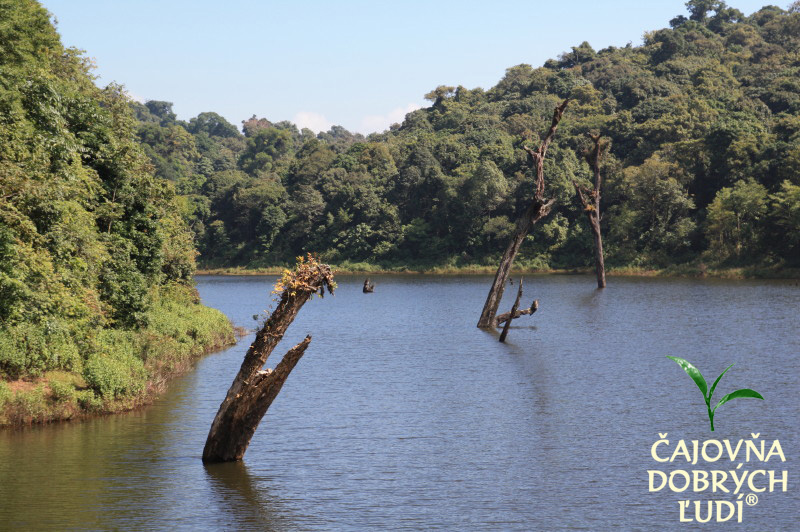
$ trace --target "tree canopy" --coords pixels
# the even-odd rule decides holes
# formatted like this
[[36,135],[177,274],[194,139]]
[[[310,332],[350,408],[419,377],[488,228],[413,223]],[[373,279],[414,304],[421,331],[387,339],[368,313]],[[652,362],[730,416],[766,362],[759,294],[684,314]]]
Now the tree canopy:
[[[148,330],[154,358],[156,339],[162,338],[158,310],[176,299],[191,300],[190,280],[196,266],[192,234],[180,214],[181,198],[176,197],[173,184],[154,175],[153,166],[138,143],[139,124],[131,111],[131,102],[119,85],[97,88],[91,73],[92,63],[77,50],[63,47],[46,10],[33,0],[0,0],[0,379],[33,378],[55,370],[73,374],[87,406],[98,400],[142,393],[148,372],[142,352],[145,344],[133,341],[134,336]],[[194,137],[179,125],[160,141],[172,143],[189,164],[193,164]],[[145,109],[162,120],[152,122],[154,135],[175,121],[167,106],[153,104]],[[74,402],[76,389],[70,386],[62,389]],[[0,385],[0,425],[5,396]]]
[[[244,135],[213,113],[204,113],[188,122],[175,121],[162,101],[146,104],[157,119],[141,119],[138,133],[160,176],[173,180],[184,197],[184,216],[194,230],[202,264],[210,266],[239,265],[261,266],[285,263],[307,251],[320,252],[323,259],[334,263],[363,261],[385,265],[486,264],[495,261],[503,241],[533,188],[522,146],[541,134],[555,105],[564,97],[574,99],[545,167],[549,188],[558,199],[557,214],[532,235],[521,256],[523,265],[546,267],[587,267],[591,260],[589,231],[580,223],[581,210],[570,184],[589,181],[590,171],[584,160],[587,132],[600,133],[612,143],[602,173],[608,176],[603,201],[607,261],[610,266],[662,267],[679,262],[704,262],[721,265],[798,263],[798,246],[781,237],[792,225],[800,168],[800,80],[796,55],[800,50],[800,10],[795,3],[787,11],[770,5],[748,16],[718,0],[690,0],[686,12],[670,21],[670,27],[646,33],[642,46],[595,48],[585,41],[540,67],[524,64],[511,67],[497,84],[488,90],[441,85],[424,96],[432,105],[410,113],[389,131],[364,138],[337,126],[320,135],[255,116],[243,123]],[[733,233],[724,221],[743,216],[733,198],[754,193],[761,208]]]

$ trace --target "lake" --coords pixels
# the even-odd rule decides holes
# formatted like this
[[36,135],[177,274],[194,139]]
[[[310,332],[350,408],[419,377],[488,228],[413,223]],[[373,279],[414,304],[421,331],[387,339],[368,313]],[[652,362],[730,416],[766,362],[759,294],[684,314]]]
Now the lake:
[[[267,365],[274,368],[282,354],[309,333],[313,341],[259,427],[242,463],[203,466],[200,457],[210,424],[242,360],[252,335],[232,348],[200,359],[194,370],[176,380],[154,405],[126,414],[0,433],[0,529],[367,530],[534,530],[667,529],[679,526],[679,500],[738,500],[733,493],[649,492],[648,470],[736,469],[788,471],[788,491],[759,492],[757,505],[743,504],[741,530],[795,530],[800,517],[798,452],[800,448],[800,288],[796,281],[736,281],[611,277],[605,290],[596,290],[593,276],[525,276],[524,306],[539,298],[539,312],[514,321],[506,343],[475,326],[492,278],[485,276],[374,276],[375,293],[362,294],[363,277],[339,276],[337,294],[308,302]],[[197,285],[204,302],[225,312],[235,324],[254,329],[253,315],[268,309],[273,277],[199,277]],[[669,435],[657,454],[669,458],[680,440],[731,440],[779,441],[786,460],[744,461],[745,443],[736,461],[656,463],[650,453],[661,432]],[[739,398],[719,407],[710,433],[705,402],[695,383],[667,355],[683,357],[698,367],[710,383],[730,364],[737,363],[720,381],[714,401],[737,388],[755,388],[766,400]],[[507,290],[500,312],[510,309],[517,283]],[[730,527],[711,523],[702,529]],[[770,485],[760,476],[755,486]]]

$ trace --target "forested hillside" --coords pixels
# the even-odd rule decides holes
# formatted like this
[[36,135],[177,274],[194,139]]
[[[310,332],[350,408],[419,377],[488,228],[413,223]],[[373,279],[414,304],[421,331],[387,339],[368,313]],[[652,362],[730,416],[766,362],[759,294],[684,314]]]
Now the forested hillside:
[[178,214],[173,185],[156,176],[135,138],[137,126],[127,98],[117,85],[98,90],[93,81],[90,62],[76,50],[64,49],[46,11],[34,0],[0,0],[0,425],[69,417],[85,412],[114,410],[140,402],[166,374],[185,365],[191,356],[232,339],[230,325],[222,314],[201,306],[190,283],[195,264],[192,235]]
[[192,226],[202,266],[268,266],[281,264],[306,251],[319,252],[324,260],[339,264],[368,263],[385,267],[492,264],[504,246],[516,216],[532,193],[532,179],[522,147],[546,129],[554,107],[565,98],[572,98],[545,164],[548,192],[559,199],[553,214],[535,228],[519,259],[522,266],[548,268],[580,267],[592,264],[591,238],[571,181],[588,179],[590,171],[583,157],[589,143],[585,133],[599,132],[610,141],[610,155],[604,160],[603,220],[608,264],[612,267],[661,268],[678,264],[718,266],[798,266],[800,238],[800,2],[786,10],[770,5],[749,16],[719,1],[693,0],[687,3],[688,13],[670,20],[670,27],[646,33],[643,45],[596,50],[586,42],[537,68],[523,64],[508,69],[504,78],[488,90],[440,86],[426,96],[432,105],[409,114],[403,123],[366,139],[338,127],[317,135],[286,122],[276,123],[255,117],[243,123],[243,133],[216,113],[203,113],[187,122],[177,120],[169,102],[135,104],[139,136],[159,175],[176,183],[183,218]]

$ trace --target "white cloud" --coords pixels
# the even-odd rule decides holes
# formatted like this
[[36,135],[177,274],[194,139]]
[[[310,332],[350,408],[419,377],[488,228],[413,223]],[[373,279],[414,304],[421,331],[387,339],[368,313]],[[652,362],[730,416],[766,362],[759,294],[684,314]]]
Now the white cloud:
[[135,93],[134,93],[126,88],[125,92],[130,99],[142,104],[144,104],[147,100],[144,98]]
[[299,129],[307,128],[317,133],[324,131],[328,131],[333,125],[326,117],[321,114],[307,111],[301,111],[294,115],[292,120]]
[[398,107],[384,115],[366,115],[361,121],[360,131],[365,134],[376,132],[382,132],[389,128],[389,126],[395,123],[401,123],[404,119],[406,114],[413,111],[421,108],[420,104],[410,103],[403,107]]

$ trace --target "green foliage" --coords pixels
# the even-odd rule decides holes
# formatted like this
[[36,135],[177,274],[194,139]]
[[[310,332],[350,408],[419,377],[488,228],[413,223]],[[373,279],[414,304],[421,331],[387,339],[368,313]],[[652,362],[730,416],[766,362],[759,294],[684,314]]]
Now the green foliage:
[[616,253],[630,261],[643,256],[648,263],[663,265],[688,252],[695,224],[690,216],[695,204],[680,183],[681,171],[677,164],[666,162],[658,155],[654,155],[639,166],[630,166],[624,170],[622,180],[611,179],[608,186],[610,194],[616,194],[618,202],[607,211],[614,216],[615,222],[609,229],[609,242],[617,246]]
[[137,349],[134,336],[128,332],[106,330],[101,332],[96,339],[95,352],[88,357],[83,372],[83,377],[91,389],[104,398],[118,398],[126,395],[135,396],[143,391],[147,377],[143,362],[137,355]]
[[74,403],[77,397],[75,385],[69,380],[56,378],[49,381],[49,385],[52,399],[56,402],[67,403]]
[[742,256],[752,257],[760,250],[763,231],[761,222],[767,210],[768,197],[766,188],[752,179],[737,182],[733,187],[722,188],[708,208],[708,220],[707,235],[711,244],[709,250],[713,257],[719,260],[724,260],[730,257],[742,258]]
[[2,409],[8,400],[12,395],[8,385],[4,381],[0,381],[0,409]]
[[46,371],[57,369],[80,371],[82,364],[82,357],[69,329],[70,323],[51,320],[45,323],[35,324],[22,322],[14,327],[0,327],[0,372],[11,378],[18,378],[22,376],[37,376]]
[[[117,84],[101,89],[95,87],[91,62],[78,51],[62,47],[46,10],[33,0],[0,0],[0,297],[0,378],[20,381],[20,390],[12,398],[3,384],[5,410],[0,412],[0,422],[24,423],[71,416],[70,408],[108,409],[114,400],[130,401],[145,393],[145,384],[163,369],[156,361],[168,355],[158,347],[176,341],[171,335],[145,327],[151,320],[164,321],[160,313],[170,298],[186,305],[180,320],[186,330],[204,331],[191,337],[187,356],[230,339],[230,327],[220,315],[185,297],[195,267],[192,234],[181,217],[185,200],[176,198],[172,185],[153,175],[152,166],[182,178],[188,173],[200,176],[186,181],[204,184],[216,165],[235,167],[236,157],[225,141],[238,149],[229,124],[209,114],[197,122],[194,135],[177,122],[169,102],[132,103]],[[223,144],[212,154],[201,154],[199,147],[212,134]],[[145,345],[152,353],[152,364],[144,360]],[[32,391],[28,384],[37,378],[42,384]],[[147,155],[164,163],[152,165]]]
[[163,359],[169,359],[173,362],[185,362],[189,358],[216,346],[220,346],[232,340],[232,333],[224,315],[217,310],[208,308],[200,304],[199,297],[194,289],[183,286],[171,286],[160,291],[154,298],[154,302],[150,317],[150,325],[144,332],[145,336],[153,341],[146,343],[144,351],[141,356],[145,362],[161,363]]
[[[572,99],[544,165],[548,195],[557,199],[556,212],[536,228],[520,253],[521,262],[552,267],[581,267],[591,265],[591,239],[574,196],[573,180],[586,183],[592,175],[584,159],[587,132],[600,132],[611,144],[603,166],[602,221],[607,263],[615,267],[665,267],[702,260],[710,265],[793,263],[798,259],[797,188],[800,171],[800,103],[796,55],[800,49],[800,13],[769,6],[748,17],[718,0],[691,0],[685,15],[670,20],[670,27],[645,34],[644,45],[595,50],[586,41],[537,68],[527,64],[514,66],[488,91],[441,85],[425,95],[432,105],[409,113],[401,124],[365,139],[338,126],[319,134],[254,116],[243,123],[242,133],[215,113],[202,113],[187,123],[176,119],[168,101],[131,104],[138,119],[138,136],[158,175],[174,182],[182,196],[180,214],[191,227],[201,263],[207,266],[271,266],[291,263],[295,256],[313,250],[329,262],[428,266],[491,263],[506,243],[509,231],[533,194],[533,180],[523,145],[535,146],[549,124],[554,107],[566,96]],[[0,295],[18,315],[27,300],[18,276],[4,274],[0,266]],[[169,248],[152,243],[147,250],[161,249],[162,271],[172,278],[185,279],[190,250],[167,256]],[[104,220],[130,212],[111,204]],[[37,89],[37,99],[50,93],[46,83]],[[50,120],[47,109],[38,110],[41,122]],[[0,231],[0,254],[6,244]]]
[[16,393],[10,398],[6,400],[5,410],[6,410],[5,416],[8,423],[18,425],[29,424],[36,420],[47,421],[50,411],[46,393],[43,385],[41,385],[29,390],[21,390]]
[[241,156],[239,163],[242,169],[251,174],[278,170],[281,159],[285,159],[291,154],[293,147],[293,141],[288,131],[271,127],[258,130],[253,136],[247,139],[246,147]]
[[774,239],[783,249],[786,257],[794,257],[800,261],[800,252],[800,185],[791,184],[788,180],[782,182],[779,191],[770,197],[773,209],[771,214],[776,232]]
[[190,133],[196,135],[200,133],[205,133],[210,136],[229,138],[235,138],[240,134],[237,128],[228,122],[222,117],[216,113],[210,112],[201,113],[190,121],[188,129]]
[[99,285],[101,297],[111,308],[111,318],[122,326],[127,327],[134,327],[146,324],[146,315],[149,304],[146,276],[139,270],[131,256],[133,251],[130,241],[120,238],[113,238],[117,245],[111,247],[110,258],[103,264],[99,278]]

